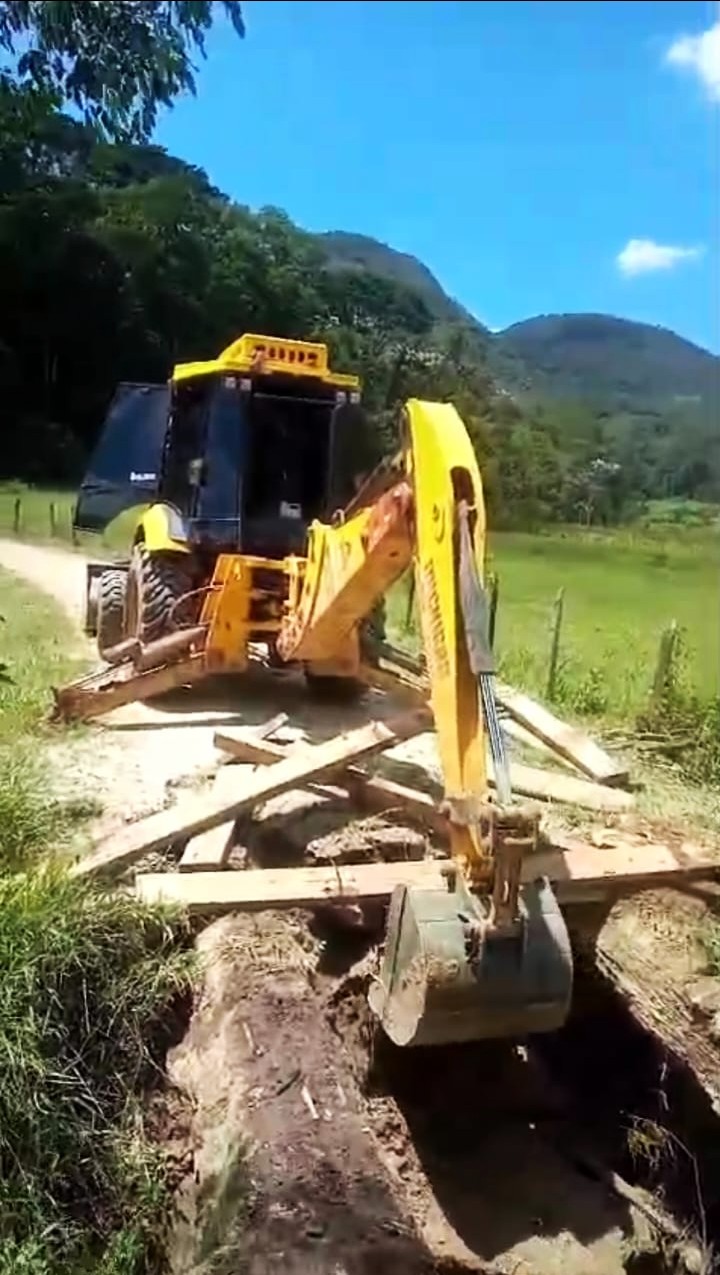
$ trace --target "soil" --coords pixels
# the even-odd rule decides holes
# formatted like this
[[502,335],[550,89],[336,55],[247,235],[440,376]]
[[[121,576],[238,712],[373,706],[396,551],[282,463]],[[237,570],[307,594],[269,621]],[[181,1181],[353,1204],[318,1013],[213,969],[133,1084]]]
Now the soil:
[[[529,1049],[488,1044],[429,1050],[396,1050],[376,1034],[366,1006],[366,989],[378,962],[374,916],[355,932],[327,927],[327,916],[228,917],[198,934],[205,975],[183,1041],[169,1054],[168,1076],[179,1096],[176,1116],[157,1122],[179,1187],[180,1213],[170,1249],[174,1275],[254,1275],[279,1270],[317,1275],[420,1274],[486,1270],[499,1275],[617,1275],[624,1271],[700,1270],[699,1257],[660,1247],[643,1214],[607,1186],[609,1169],[670,1192],[681,1217],[720,1236],[717,1100],[720,1053],[712,1037],[714,983],[708,988],[696,929],[716,895],[683,898],[666,892],[619,905],[608,916],[576,918],[578,959],[574,1014],[564,1031]],[[59,783],[100,796],[105,806],[100,831],[163,807],[178,784],[200,782],[218,766],[212,736],[219,723],[257,724],[284,708],[294,731],[318,740],[395,707],[382,698],[348,709],[311,704],[298,678],[253,676],[118,710],[77,737],[52,746]],[[348,804],[291,792],[253,813],[238,830],[242,865],[418,857],[434,849],[426,829],[375,818],[349,823]],[[84,593],[84,561],[78,554],[0,541],[0,563],[49,591],[78,618]],[[380,763],[387,774],[433,792],[440,776],[431,736],[401,744]],[[664,1155],[652,1151],[652,1128],[667,1130]],[[631,1133],[647,1152],[641,1163],[627,1154]],[[674,1172],[666,1172],[667,1146],[676,1149]],[[698,1207],[697,1174],[701,1174],[704,1215]]]

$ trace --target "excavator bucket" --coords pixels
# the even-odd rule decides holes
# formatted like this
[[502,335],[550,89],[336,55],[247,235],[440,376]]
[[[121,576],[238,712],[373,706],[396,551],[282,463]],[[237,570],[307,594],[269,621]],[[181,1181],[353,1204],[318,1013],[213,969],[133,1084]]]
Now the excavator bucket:
[[480,902],[461,885],[447,890],[421,890],[398,886],[391,899],[383,964],[379,980],[370,988],[369,1005],[390,1039],[398,1045],[428,1045],[496,1038],[520,1039],[528,1035],[557,1030],[568,1014],[572,989],[572,957],[567,930],[554,893],[546,880],[522,887],[518,921],[512,932],[495,934],[482,924]]

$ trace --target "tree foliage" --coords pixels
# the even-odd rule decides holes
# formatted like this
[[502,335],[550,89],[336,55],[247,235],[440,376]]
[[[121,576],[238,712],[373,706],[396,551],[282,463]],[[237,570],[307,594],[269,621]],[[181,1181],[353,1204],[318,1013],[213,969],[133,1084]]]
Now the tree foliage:
[[[461,313],[455,319],[439,312],[427,287],[420,292],[395,274],[376,274],[356,262],[343,266],[321,238],[303,232],[278,208],[249,209],[234,203],[211,185],[205,173],[153,145],[103,139],[94,125],[52,111],[24,116],[23,133],[6,133],[0,152],[0,387],[3,435],[2,473],[38,481],[77,481],[118,380],[164,381],[175,361],[213,357],[243,330],[326,340],[336,367],[360,373],[370,425],[357,453],[367,469],[394,446],[399,404],[412,396],[453,401],[468,425],[482,468],[493,525],[533,526],[546,521],[616,522],[653,496],[716,499],[720,496],[720,440],[700,418],[693,424],[679,404],[675,414],[611,409],[576,398],[517,397],[499,387],[489,334]],[[22,115],[17,94],[10,104]]]
[[18,99],[21,110],[71,104],[106,136],[144,141],[151,134],[159,105],[170,105],[179,93],[194,90],[192,53],[204,53],[204,38],[213,21],[215,8],[225,10],[237,34],[244,35],[241,5],[234,0],[215,5],[209,0],[111,0],[91,4],[89,0],[4,0],[0,5],[0,46],[14,61],[14,70],[1,73],[5,95]]

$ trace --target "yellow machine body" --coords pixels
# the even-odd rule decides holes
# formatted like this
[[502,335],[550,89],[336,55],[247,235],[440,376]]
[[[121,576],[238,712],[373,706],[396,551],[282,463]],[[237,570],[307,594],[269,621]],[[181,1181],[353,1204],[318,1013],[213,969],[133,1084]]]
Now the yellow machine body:
[[[194,679],[205,673],[246,669],[254,643],[266,644],[274,662],[300,665],[315,678],[356,680],[364,675],[367,621],[390,587],[412,568],[445,794],[450,840],[446,890],[422,891],[399,886],[391,902],[382,968],[370,994],[371,1009],[397,1044],[427,1044],[553,1030],[569,1011],[573,964],[563,918],[548,882],[521,885],[522,857],[535,848],[537,817],[511,802],[508,771],[494,697],[492,656],[487,639],[483,582],[486,526],[481,476],[469,434],[453,405],[410,399],[401,413],[398,456],[365,479],[349,501],[301,524],[296,547],[280,552],[256,552],[242,532],[238,552],[193,539],[178,508],[160,501],[147,508],[139,521],[130,576],[133,616],[145,617],[113,652],[125,657],[129,640],[137,668],[154,669],[172,653]],[[330,370],[324,345],[246,334],[209,362],[177,366],[171,383],[193,408],[208,385],[242,427],[245,395],[288,403],[304,401],[291,386],[315,386],[316,402],[350,401],[360,391],[358,378]],[[486,745],[493,755],[498,799],[489,799],[486,769]],[[266,444],[269,475],[284,465],[283,449]],[[311,453],[317,437],[308,426],[299,451]],[[122,695],[130,699],[132,679],[124,679]]]

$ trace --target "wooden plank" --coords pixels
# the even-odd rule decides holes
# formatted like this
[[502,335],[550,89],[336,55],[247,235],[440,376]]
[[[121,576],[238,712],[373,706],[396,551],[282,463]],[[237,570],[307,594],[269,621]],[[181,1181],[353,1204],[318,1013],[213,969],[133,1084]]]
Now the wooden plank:
[[597,744],[581,730],[561,721],[542,705],[528,696],[507,686],[498,686],[498,701],[515,720],[591,778],[605,784],[618,785],[628,781],[628,769],[612,758]]
[[[447,820],[432,797],[420,791],[378,776],[370,776],[359,767],[349,766],[337,775],[337,780],[354,800],[375,810],[386,810],[402,808],[421,818],[444,833],[447,833]],[[264,764],[272,763],[290,754],[297,746],[280,745],[260,740],[249,732],[227,728],[215,731],[214,744],[238,760]],[[337,792],[324,785],[311,783],[306,787],[329,796],[336,796]]]
[[[178,863],[178,870],[182,872],[193,872],[214,869],[219,861],[223,862],[232,847],[235,824],[235,818],[208,829],[189,840]],[[232,799],[244,781],[247,767],[231,765],[222,767],[215,775],[212,786],[212,797]]]
[[181,873],[217,870],[217,864],[225,861],[232,847],[234,834],[235,822],[231,821],[209,829],[192,838],[185,848],[178,864],[178,869]]
[[[188,841],[178,864],[180,872],[193,872],[212,869],[226,860],[232,847],[236,820],[235,819],[209,829]],[[234,765],[219,770],[213,781],[213,794],[234,796],[242,777],[242,768]],[[256,740],[266,740],[289,721],[287,712],[279,712],[262,724],[251,729]]]
[[[427,860],[419,862],[351,865],[184,875],[176,873],[138,875],[136,888],[141,898],[149,902],[164,900],[182,905],[192,914],[212,915],[228,911],[310,907],[332,901],[385,900],[399,883],[426,889],[447,888],[442,872],[443,860]],[[525,858],[523,880],[528,881],[548,875],[561,903],[570,904],[608,896],[612,897],[717,874],[718,862],[695,847],[675,850],[664,844],[622,844],[609,848],[592,847],[578,842],[571,850],[549,849]]]
[[[621,790],[574,777],[515,762],[510,762],[510,774],[512,790],[517,795],[559,802],[597,811],[625,811],[635,806],[634,796]],[[493,762],[488,757],[488,782],[494,787]]]
[[522,726],[508,715],[503,715],[500,720],[501,727],[503,734],[547,758],[553,758],[554,762],[565,765],[572,774],[579,775],[577,767],[568,759],[559,755],[554,749]]
[[342,770],[350,762],[391,747],[427,728],[428,711],[416,711],[388,721],[374,721],[282,759],[277,764],[250,775],[232,799],[209,795],[189,797],[175,807],[147,817],[116,832],[84,859],[76,863],[70,871],[74,877],[121,870],[149,853],[166,849],[180,840],[185,841],[197,834],[224,822],[259,803],[279,794]]
[[[630,794],[568,775],[550,772],[511,761],[510,770],[513,791],[520,795],[566,803],[593,810],[626,810],[633,807],[634,799]],[[214,741],[216,746],[236,757],[248,761],[267,763],[288,755],[287,747],[258,741],[249,734],[230,729],[221,729],[215,732]],[[361,770],[352,767],[338,777],[338,782],[347,782],[354,795],[359,798],[362,787],[372,782]],[[411,789],[396,784],[394,795],[390,786],[386,789],[391,803],[402,804],[411,809],[418,795]],[[488,783],[494,787],[493,763],[488,758]],[[423,813],[427,816],[427,803],[432,804],[432,798],[420,802]],[[375,783],[375,793],[381,798],[382,787]]]

